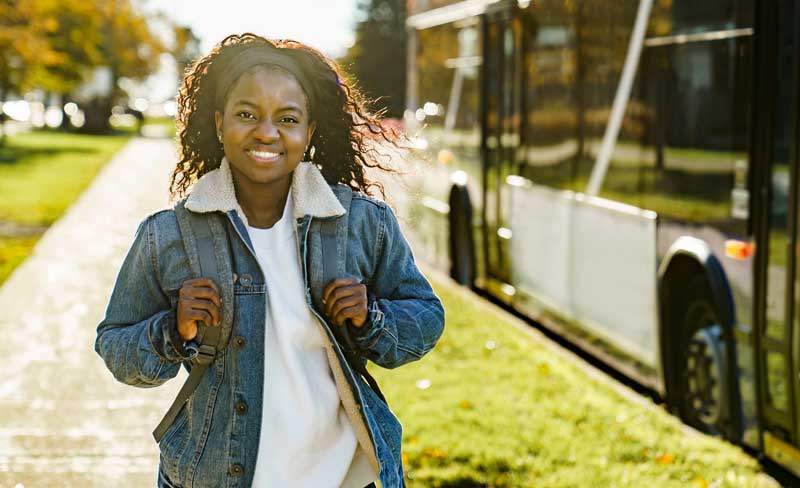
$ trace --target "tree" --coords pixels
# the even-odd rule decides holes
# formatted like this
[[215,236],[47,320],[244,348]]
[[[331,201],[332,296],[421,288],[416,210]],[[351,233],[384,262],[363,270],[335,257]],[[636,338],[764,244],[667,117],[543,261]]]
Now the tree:
[[98,127],[87,122],[88,130],[102,131],[109,129],[107,120],[113,100],[120,94],[117,82],[122,77],[141,79],[155,71],[159,65],[159,57],[165,50],[164,43],[149,29],[147,17],[136,12],[131,0],[0,0],[0,102],[13,92],[19,95],[36,88],[66,96],[87,79],[93,68],[104,66],[111,68],[113,87],[106,100],[93,104],[98,110],[98,114],[87,114],[87,119],[98,120]]
[[174,35],[174,43],[171,50],[171,53],[177,64],[177,70],[181,78],[189,65],[191,65],[200,55],[200,40],[189,26],[174,25],[173,29]]
[[160,55],[166,51],[165,45],[150,29],[147,16],[137,13],[131,0],[95,0],[92,4],[96,6],[97,11],[102,22],[97,31],[101,39],[99,66],[109,67],[111,74],[111,92],[106,97],[93,99],[85,109],[86,122],[83,130],[90,132],[105,132],[110,130],[109,119],[114,102],[123,94],[118,83],[121,78],[142,79],[159,69]]
[[386,108],[386,115],[393,117],[401,117],[405,108],[406,64],[405,0],[360,0],[358,7],[364,18],[356,27],[356,41],[346,54],[343,63],[350,73],[355,76],[359,86],[366,96],[376,99],[376,108]]

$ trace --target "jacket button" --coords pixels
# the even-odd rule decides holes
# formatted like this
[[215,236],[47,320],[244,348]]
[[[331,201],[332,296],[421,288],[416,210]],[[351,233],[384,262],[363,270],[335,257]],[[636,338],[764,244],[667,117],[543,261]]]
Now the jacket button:
[[236,345],[240,348],[243,348],[246,342],[244,338],[241,336],[237,336],[235,339],[235,341]]
[[235,405],[235,408],[237,413],[242,415],[246,413],[247,411],[247,407],[246,403],[242,402],[240,402]]
[[241,476],[244,474],[244,470],[242,466],[239,464],[232,464],[229,468],[229,474],[232,476]]
[[239,283],[243,286],[247,286],[251,285],[252,281],[252,276],[248,274],[243,274],[239,279]]

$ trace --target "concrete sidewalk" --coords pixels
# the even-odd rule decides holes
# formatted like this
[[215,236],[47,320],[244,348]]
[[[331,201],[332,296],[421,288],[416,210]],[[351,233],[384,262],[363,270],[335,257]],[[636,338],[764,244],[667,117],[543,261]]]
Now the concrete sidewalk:
[[144,487],[156,485],[158,449],[150,434],[182,384],[185,373],[157,389],[140,389],[117,383],[93,349],[97,325],[102,318],[118,269],[140,221],[149,213],[168,204],[167,195],[168,178],[177,157],[173,140],[136,138],[121,150],[62,219],[47,231],[32,254],[0,289],[0,329],[3,333],[0,350],[4,368],[0,388],[0,487]]

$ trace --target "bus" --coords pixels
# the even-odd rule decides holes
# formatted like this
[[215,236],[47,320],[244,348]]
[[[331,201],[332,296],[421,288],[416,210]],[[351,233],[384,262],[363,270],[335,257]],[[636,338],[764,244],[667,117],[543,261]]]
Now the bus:
[[425,171],[416,196],[404,207],[419,254],[441,267],[459,283],[480,290],[565,337],[658,393],[673,412],[689,425],[747,446],[800,475],[800,284],[797,210],[800,7],[794,1],[718,0],[409,0],[406,27],[408,36],[406,128]]

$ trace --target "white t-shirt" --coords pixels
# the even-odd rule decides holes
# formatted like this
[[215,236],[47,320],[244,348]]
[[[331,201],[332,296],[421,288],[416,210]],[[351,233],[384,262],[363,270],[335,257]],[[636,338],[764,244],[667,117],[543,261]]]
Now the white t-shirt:
[[257,488],[325,487],[363,488],[378,477],[358,443],[350,421],[341,403],[324,348],[324,336],[306,302],[302,274],[294,237],[292,202],[290,191],[282,218],[270,229],[247,227],[257,258],[265,275],[267,303],[266,311],[264,392],[260,441],[252,487]]

